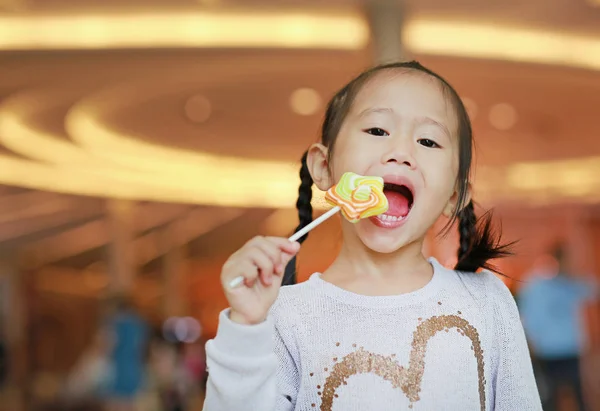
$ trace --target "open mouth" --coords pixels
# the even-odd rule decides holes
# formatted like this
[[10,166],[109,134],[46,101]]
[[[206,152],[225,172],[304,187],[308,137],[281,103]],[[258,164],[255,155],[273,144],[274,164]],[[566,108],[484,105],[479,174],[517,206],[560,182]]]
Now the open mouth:
[[386,223],[394,223],[402,221],[407,217],[414,203],[414,197],[412,189],[406,185],[388,183],[384,183],[384,193],[388,201],[389,207],[387,212],[377,217],[379,221]]

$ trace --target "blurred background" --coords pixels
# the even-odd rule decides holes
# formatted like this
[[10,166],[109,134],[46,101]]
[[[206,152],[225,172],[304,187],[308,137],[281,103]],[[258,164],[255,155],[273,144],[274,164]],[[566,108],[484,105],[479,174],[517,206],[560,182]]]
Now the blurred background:
[[[470,112],[477,142],[475,198],[483,208],[494,208],[507,240],[518,240],[515,257],[497,263],[521,308],[546,409],[573,410],[600,409],[600,306],[597,302],[600,255],[600,8],[599,0],[505,0],[501,1],[383,0],[0,0],[0,410],[200,410],[205,380],[204,342],[215,335],[218,312],[227,306],[219,282],[220,267],[227,257],[255,234],[287,236],[297,224],[295,206],[299,157],[317,139],[324,106],[331,95],[360,71],[378,62],[414,58],[443,75],[457,88]],[[339,223],[333,218],[312,233],[299,256],[299,281],[328,266],[340,242]],[[456,250],[456,235],[439,237],[434,230],[428,239],[426,252],[451,266]]]

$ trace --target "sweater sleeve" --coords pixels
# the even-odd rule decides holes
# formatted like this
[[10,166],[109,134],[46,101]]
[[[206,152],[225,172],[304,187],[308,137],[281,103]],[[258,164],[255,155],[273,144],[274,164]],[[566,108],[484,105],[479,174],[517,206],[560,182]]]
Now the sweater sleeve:
[[215,339],[207,342],[206,349],[209,379],[207,385],[204,411],[245,411],[249,410],[272,411],[292,411],[296,400],[299,376],[295,363],[276,328],[271,316],[263,323],[251,326],[237,324],[229,319],[229,309],[220,313],[218,330]]
[[515,410],[530,411],[542,411],[540,398],[535,379],[530,355],[523,328],[515,300],[505,284],[492,273],[485,273],[491,276],[491,297],[494,301],[494,311],[497,351],[496,360],[497,368],[494,376],[495,400],[495,411],[511,411]]

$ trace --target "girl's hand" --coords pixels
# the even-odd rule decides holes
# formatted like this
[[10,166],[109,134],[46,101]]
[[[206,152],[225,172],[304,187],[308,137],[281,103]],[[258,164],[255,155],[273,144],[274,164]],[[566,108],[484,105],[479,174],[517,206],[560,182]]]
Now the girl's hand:
[[[231,308],[230,320],[244,324],[257,324],[264,321],[270,308],[277,298],[285,267],[290,260],[296,255],[300,248],[300,243],[292,242],[285,238],[275,237],[264,237],[258,236],[250,240],[227,260],[222,269],[221,280],[225,293]],[[245,279],[243,284],[233,289],[229,288],[229,283],[238,276],[243,276]]]

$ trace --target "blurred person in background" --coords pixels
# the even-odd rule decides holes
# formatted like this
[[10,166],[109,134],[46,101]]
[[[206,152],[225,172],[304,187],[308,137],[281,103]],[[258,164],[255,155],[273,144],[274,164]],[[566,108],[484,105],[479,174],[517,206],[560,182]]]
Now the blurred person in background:
[[114,379],[114,368],[111,359],[111,355],[114,340],[108,331],[103,329],[98,331],[94,337],[89,347],[82,355],[70,373],[67,379],[65,389],[64,396],[67,403],[72,406],[79,406],[97,404],[103,403]]
[[165,393],[165,411],[185,411],[189,409],[192,397],[197,391],[196,389],[198,385],[195,376],[197,366],[197,362],[190,350],[191,345],[184,343],[177,343],[174,347],[175,351],[174,364],[170,387]]
[[207,376],[206,367],[206,356],[204,348],[204,343],[201,339],[197,341],[188,343],[182,345],[181,356],[181,373],[180,384],[183,397],[185,401],[186,409],[195,409],[195,404],[199,404],[203,401],[205,390],[205,385]]
[[583,325],[582,310],[585,303],[597,296],[597,288],[596,284],[573,277],[568,268],[568,263],[563,246],[558,246],[553,253],[553,260],[546,258],[530,276],[530,281],[525,284],[518,295],[518,301],[526,333],[541,374],[539,383],[545,411],[553,411],[558,409],[560,388],[566,386],[573,390],[580,411],[586,410],[581,381],[580,358],[584,344],[585,334]]
[[[175,343],[156,336],[151,343],[150,350],[148,397],[152,397],[152,401],[156,404],[154,409],[159,409],[163,411],[184,411],[190,409],[194,395],[198,395],[200,384],[197,375],[202,379],[203,373],[198,374],[198,354],[193,345]],[[149,409],[144,407],[144,411]]]
[[129,298],[125,296],[119,296],[115,302],[115,310],[108,320],[108,328],[114,335],[115,341],[112,353],[112,360],[115,372],[113,382],[109,394],[109,411],[131,411],[136,409],[136,402],[142,393],[145,377],[146,366],[145,362],[148,339],[148,328],[146,322],[134,309]]
[[206,367],[206,359],[205,355],[204,344],[201,340],[184,346],[184,364],[190,379],[193,389],[199,389],[204,392],[206,376],[207,378]]
[[177,365],[177,351],[175,346],[162,338],[157,333],[150,344],[149,373],[149,381],[148,390],[151,394],[157,408],[162,411],[170,411],[170,406],[172,394],[175,386],[175,380]]

